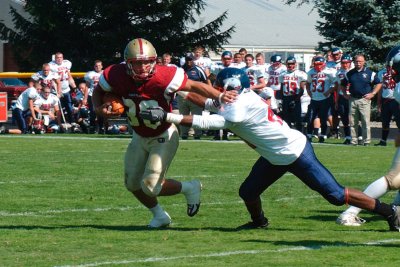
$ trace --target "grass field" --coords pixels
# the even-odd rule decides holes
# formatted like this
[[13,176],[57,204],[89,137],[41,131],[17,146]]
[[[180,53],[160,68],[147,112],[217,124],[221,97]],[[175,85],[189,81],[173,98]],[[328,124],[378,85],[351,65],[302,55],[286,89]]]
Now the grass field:
[[[83,136],[66,137],[58,135],[49,137],[37,136],[0,136],[0,266],[273,266],[399,266],[400,233],[388,232],[387,223],[378,216],[365,212],[360,214],[369,222],[357,229],[335,225],[335,219],[345,207],[332,206],[320,196],[307,188],[292,175],[287,174],[263,194],[264,211],[271,222],[267,230],[254,230],[236,231],[236,227],[248,221],[248,215],[238,195],[238,188],[257,158],[257,154],[241,142],[221,142],[193,141],[181,142],[177,155],[168,173],[168,177],[183,180],[199,178],[203,184],[202,204],[199,214],[192,218],[187,217],[184,195],[160,198],[160,203],[171,215],[174,224],[163,230],[148,230],[145,225],[151,220],[150,213],[135,200],[123,185],[123,155],[130,138],[87,138]],[[319,158],[344,185],[361,189],[384,174],[389,167],[394,153],[392,144],[387,147],[357,147],[327,144],[320,145],[313,146]],[[388,203],[393,199],[395,192],[390,192],[382,199]]]

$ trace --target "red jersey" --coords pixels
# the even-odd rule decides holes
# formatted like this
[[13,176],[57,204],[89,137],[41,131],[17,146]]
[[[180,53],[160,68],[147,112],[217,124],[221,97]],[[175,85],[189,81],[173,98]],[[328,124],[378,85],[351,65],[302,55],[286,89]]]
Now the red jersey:
[[170,127],[170,123],[164,122],[153,124],[147,121],[142,120],[138,115],[140,111],[152,107],[160,107],[168,112],[172,112],[171,102],[176,92],[185,86],[188,78],[183,69],[172,66],[162,66],[156,65],[154,74],[150,79],[141,83],[136,83],[127,73],[125,63],[113,65],[106,68],[100,78],[99,84],[103,90],[117,95],[123,97],[125,106],[129,108],[127,115],[130,123],[134,131],[139,135],[145,137],[154,137],[159,135]]

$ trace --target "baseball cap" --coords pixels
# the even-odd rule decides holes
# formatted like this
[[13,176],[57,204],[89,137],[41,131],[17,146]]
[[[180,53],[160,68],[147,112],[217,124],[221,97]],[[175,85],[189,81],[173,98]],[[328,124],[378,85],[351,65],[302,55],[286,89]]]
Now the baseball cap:
[[221,56],[221,58],[230,58],[230,60],[233,56],[231,52],[229,51],[224,51]]
[[194,58],[194,54],[191,52],[187,52],[185,55],[185,59],[188,60],[193,60]]

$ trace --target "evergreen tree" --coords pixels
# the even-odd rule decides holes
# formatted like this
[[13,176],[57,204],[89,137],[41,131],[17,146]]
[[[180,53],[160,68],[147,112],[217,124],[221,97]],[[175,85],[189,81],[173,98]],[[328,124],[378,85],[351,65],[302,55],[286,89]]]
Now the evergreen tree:
[[15,31],[6,27],[0,20],[0,37],[12,44],[15,57],[22,71],[30,71],[40,68],[41,64],[50,60],[50,56],[58,51],[63,52],[66,58],[72,60],[74,71],[85,71],[92,68],[94,59],[101,59],[105,65],[122,61],[123,50],[129,40],[139,37],[149,40],[155,47],[159,55],[166,52],[179,56],[197,45],[201,45],[212,50],[216,50],[226,43],[234,31],[234,25],[224,32],[219,30],[227,16],[226,12],[216,19],[203,27],[190,32],[188,28],[196,23],[195,14],[199,15],[205,6],[204,0],[121,0],[117,1],[107,0],[26,0],[24,9],[31,17],[27,19],[10,6],[10,12],[13,18]]
[[324,1],[310,0],[287,0],[286,4],[292,4],[297,2],[299,5],[307,3],[312,3],[317,10],[322,20],[317,22],[316,28],[327,41],[319,43],[317,49],[323,51],[335,46],[340,47],[346,52],[353,54],[362,53],[366,55],[370,64],[380,64],[384,63],[386,55],[393,46],[400,43],[400,13],[400,1],[392,0],[328,0]]

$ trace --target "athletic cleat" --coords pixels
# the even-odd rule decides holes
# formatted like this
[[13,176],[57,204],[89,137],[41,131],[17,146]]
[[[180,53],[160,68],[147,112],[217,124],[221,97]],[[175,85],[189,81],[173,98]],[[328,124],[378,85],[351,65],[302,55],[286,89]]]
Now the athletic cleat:
[[192,188],[188,193],[184,194],[186,198],[187,202],[187,215],[191,217],[192,217],[198,213],[200,206],[200,198],[201,194],[202,186],[201,182],[198,180],[193,180],[189,182],[192,186]]
[[157,216],[153,217],[153,218],[150,222],[148,226],[150,228],[161,228],[169,226],[171,223],[172,222],[170,217],[168,213],[164,211],[164,212],[161,216]]
[[391,205],[393,213],[387,219],[390,229],[390,231],[393,231],[400,232],[400,207],[395,205]]
[[269,224],[268,218],[264,217],[259,221],[251,221],[236,228],[236,230],[243,230],[258,229],[267,228]]
[[379,140],[381,141],[373,146],[387,146],[387,142],[383,140]]
[[349,226],[360,226],[366,222],[367,221],[359,217],[352,213],[343,213],[336,219],[336,223],[340,225]]

